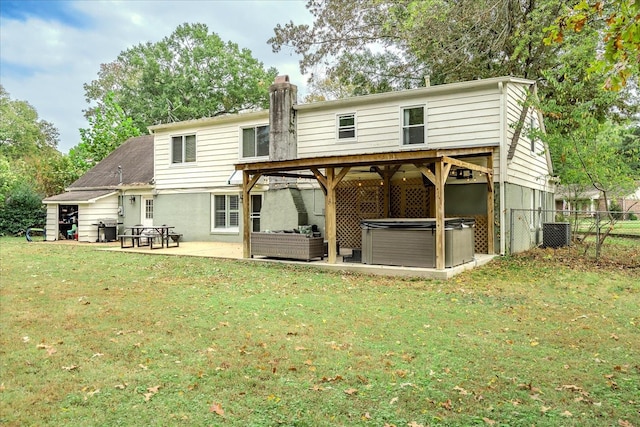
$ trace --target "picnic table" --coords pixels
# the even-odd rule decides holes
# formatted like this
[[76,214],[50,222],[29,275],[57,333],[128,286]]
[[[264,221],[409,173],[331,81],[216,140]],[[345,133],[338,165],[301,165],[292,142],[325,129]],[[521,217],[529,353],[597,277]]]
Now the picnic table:
[[176,247],[179,246],[179,241],[182,235],[174,232],[174,226],[164,225],[156,225],[150,226],[136,225],[124,228],[124,233],[117,236],[121,244],[121,248],[127,248],[148,246],[152,249],[157,249],[171,246],[171,243],[174,243]]

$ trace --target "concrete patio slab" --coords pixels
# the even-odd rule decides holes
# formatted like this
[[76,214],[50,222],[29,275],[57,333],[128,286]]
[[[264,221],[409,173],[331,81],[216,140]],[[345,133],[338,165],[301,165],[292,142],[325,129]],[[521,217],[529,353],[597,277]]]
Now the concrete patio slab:
[[474,261],[461,265],[443,270],[438,270],[431,268],[403,267],[399,266],[373,265],[343,262],[343,257],[338,255],[337,264],[328,264],[327,260],[314,260],[310,262],[260,257],[245,259],[242,255],[242,244],[236,243],[212,242],[181,242],[179,247],[172,247],[152,250],[148,247],[120,249],[119,243],[106,246],[100,246],[99,250],[114,251],[155,255],[190,256],[242,260],[248,262],[258,262],[297,265],[313,268],[362,274],[404,277],[420,277],[424,278],[446,280],[464,271],[489,263],[497,255],[476,254]]

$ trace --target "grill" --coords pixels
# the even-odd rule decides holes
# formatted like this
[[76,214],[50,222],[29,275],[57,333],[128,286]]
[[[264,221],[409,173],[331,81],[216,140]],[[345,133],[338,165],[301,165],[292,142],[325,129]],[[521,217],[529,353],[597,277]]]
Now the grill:
[[98,226],[98,231],[97,235],[98,237],[97,242],[110,242],[116,240],[118,223],[117,219],[109,218],[99,218],[97,223],[92,225]]

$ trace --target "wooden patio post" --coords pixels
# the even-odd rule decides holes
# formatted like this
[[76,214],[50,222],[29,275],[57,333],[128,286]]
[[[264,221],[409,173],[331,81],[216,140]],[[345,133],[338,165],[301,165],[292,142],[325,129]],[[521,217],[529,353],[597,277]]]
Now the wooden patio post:
[[243,175],[242,198],[243,202],[242,204],[243,214],[242,219],[243,217],[243,258],[250,258],[250,200],[250,179],[248,171],[243,171]]
[[337,184],[335,178],[335,172],[334,168],[326,168],[326,174],[327,188],[325,208],[325,232],[328,243],[328,264],[335,264],[337,256],[336,249],[337,234],[336,215],[336,188]]
[[494,193],[493,170],[493,152],[487,158],[487,167],[491,172],[487,173],[487,237],[488,241],[487,242],[488,254],[495,254],[495,248],[494,223],[495,220],[494,203]]
[[444,180],[446,180],[446,175],[443,180],[443,164],[442,159],[438,159],[435,163],[435,182],[436,222],[436,234],[435,238],[436,248],[436,269],[441,270],[445,269],[445,248],[444,209]]

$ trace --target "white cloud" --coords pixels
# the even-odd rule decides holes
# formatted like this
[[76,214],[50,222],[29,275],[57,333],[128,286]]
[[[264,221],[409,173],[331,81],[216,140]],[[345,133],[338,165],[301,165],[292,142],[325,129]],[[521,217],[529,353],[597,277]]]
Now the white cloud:
[[274,27],[292,20],[297,23],[310,22],[310,15],[305,8],[305,1],[233,1],[219,0],[213,1],[81,1],[64,4],[81,17],[86,24],[83,28],[67,26],[59,22],[36,18],[20,21],[3,18],[0,24],[1,83],[14,99],[26,100],[35,107],[42,119],[52,122],[61,132],[60,150],[66,152],[80,141],[78,129],[87,125],[82,112],[87,106],[82,85],[96,78],[100,64],[113,61],[119,53],[139,43],[156,42],[169,35],[181,23],[204,23],[224,40],[236,43],[242,48],[247,48],[267,67],[276,67],[281,74],[289,74],[293,83],[299,85],[299,93],[303,93],[306,80],[299,72],[298,57],[285,52],[274,54],[266,42],[273,34]]

